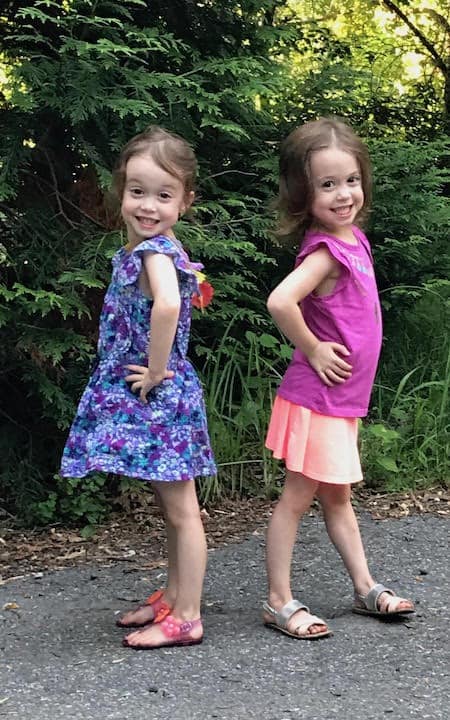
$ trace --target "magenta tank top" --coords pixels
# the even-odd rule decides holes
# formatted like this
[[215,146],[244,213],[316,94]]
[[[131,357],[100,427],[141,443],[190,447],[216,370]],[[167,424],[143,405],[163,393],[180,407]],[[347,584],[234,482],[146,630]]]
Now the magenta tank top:
[[341,273],[331,294],[324,296],[309,295],[300,303],[305,321],[316,337],[322,341],[333,341],[345,345],[350,352],[350,356],[343,358],[352,365],[352,376],[343,383],[329,387],[322,382],[301,351],[296,348],[289,366],[278,390],[278,395],[295,404],[301,405],[322,414],[337,417],[364,417],[367,413],[381,347],[382,335],[381,311],[369,242],[361,230],[353,225],[353,233],[358,241],[357,245],[350,245],[329,234],[310,231],[306,233],[296,261],[296,268],[307,255],[324,245],[341,266]]

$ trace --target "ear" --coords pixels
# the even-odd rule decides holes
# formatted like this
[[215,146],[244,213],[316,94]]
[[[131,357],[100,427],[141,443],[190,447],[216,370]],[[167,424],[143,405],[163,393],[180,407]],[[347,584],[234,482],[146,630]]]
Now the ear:
[[195,197],[195,193],[191,190],[188,194],[187,192],[184,198],[184,201],[181,207],[181,214],[184,214],[191,206],[193,202]]

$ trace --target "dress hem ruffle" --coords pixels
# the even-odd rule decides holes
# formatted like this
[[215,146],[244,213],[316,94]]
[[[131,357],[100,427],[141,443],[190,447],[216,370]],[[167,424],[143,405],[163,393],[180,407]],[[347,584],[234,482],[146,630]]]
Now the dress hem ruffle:
[[110,474],[121,475],[128,477],[150,482],[185,482],[200,477],[211,477],[217,474],[217,469],[215,465],[209,466],[202,466],[191,473],[181,473],[177,476],[167,477],[162,477],[153,473],[147,475],[145,471],[136,473],[124,467],[122,469],[114,462],[114,469],[110,464],[99,461],[91,461],[85,469],[75,468],[71,469],[70,466],[61,467],[60,474],[62,477],[83,478],[95,472],[102,472]]

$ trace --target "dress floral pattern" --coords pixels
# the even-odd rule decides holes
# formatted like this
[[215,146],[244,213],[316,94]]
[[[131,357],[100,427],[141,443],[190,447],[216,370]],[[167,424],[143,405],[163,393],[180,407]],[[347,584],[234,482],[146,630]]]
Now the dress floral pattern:
[[[198,290],[196,273],[202,266],[189,260],[188,256],[176,242],[166,236],[158,236],[142,242],[129,253],[123,247],[114,255],[112,279],[106,294],[100,318],[100,327],[96,365],[81,399],[62,457],[61,475],[71,477],[83,477],[96,470],[156,481],[185,481],[195,477],[215,475],[216,468],[209,440],[202,389],[194,368],[186,357],[192,313],[191,297]],[[130,372],[125,369],[126,364],[148,365],[147,351],[151,336],[151,313],[153,301],[141,292],[138,283],[144,253],[164,253],[172,258],[177,271],[181,298],[181,307],[177,330],[168,365],[175,375],[151,390],[146,405],[130,390],[124,378]]]

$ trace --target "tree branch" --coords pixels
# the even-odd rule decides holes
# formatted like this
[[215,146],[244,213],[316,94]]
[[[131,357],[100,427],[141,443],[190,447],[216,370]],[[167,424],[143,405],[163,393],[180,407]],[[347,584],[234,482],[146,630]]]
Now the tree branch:
[[434,46],[419,29],[413,23],[397,5],[391,0],[382,0],[383,4],[392,12],[398,16],[410,29],[423,46],[427,49],[435,62],[436,66],[441,70],[445,77],[447,77],[449,73],[449,69],[446,63],[436,50]]
[[45,156],[50,170],[53,182],[54,193],[59,210],[60,213],[69,225],[73,228],[75,227],[74,223],[68,217],[65,213],[62,205],[61,198],[62,196],[58,188],[56,173],[52,162],[48,153],[45,148],[41,148],[41,150]]
[[[58,207],[61,213],[62,201],[97,226],[105,230],[105,225],[100,222],[83,210],[77,205],[71,201],[62,193],[58,189],[55,185],[41,176],[35,177],[37,176],[29,171],[24,172],[38,182],[36,184],[43,183],[53,189],[58,203]],[[62,213],[67,222],[73,227],[76,227],[71,220],[66,215],[62,210]]]
[[424,8],[422,12],[432,18],[436,23],[438,25],[443,28],[446,33],[450,35],[450,24],[444,16],[432,9]]

